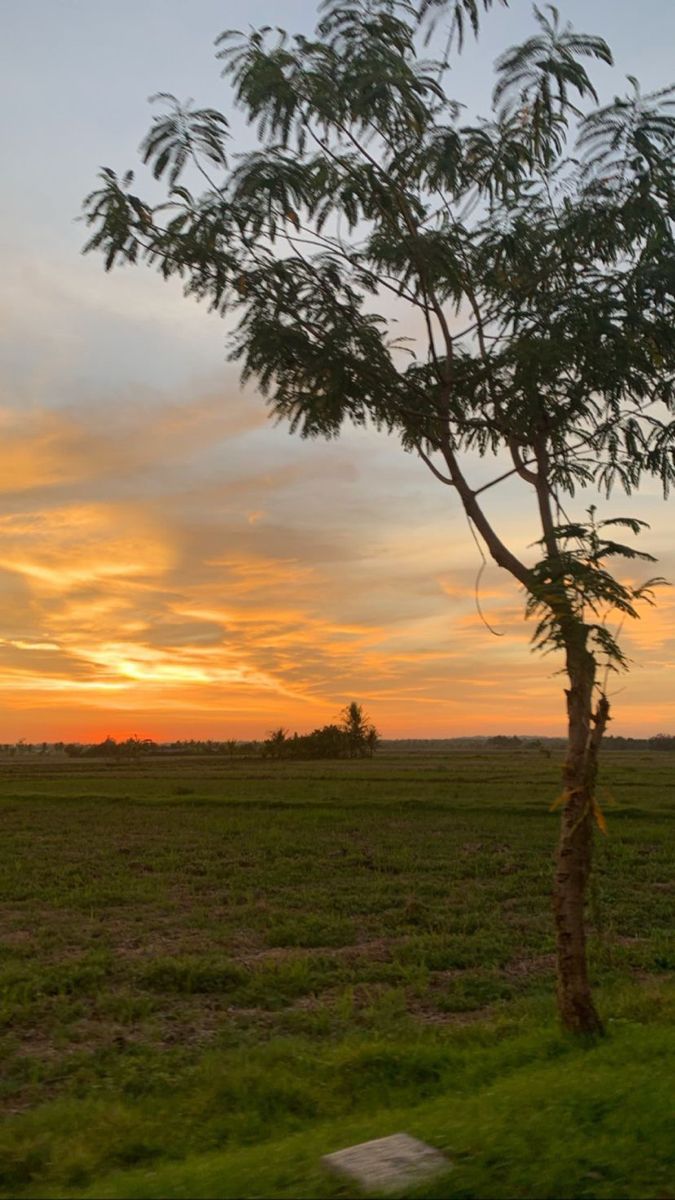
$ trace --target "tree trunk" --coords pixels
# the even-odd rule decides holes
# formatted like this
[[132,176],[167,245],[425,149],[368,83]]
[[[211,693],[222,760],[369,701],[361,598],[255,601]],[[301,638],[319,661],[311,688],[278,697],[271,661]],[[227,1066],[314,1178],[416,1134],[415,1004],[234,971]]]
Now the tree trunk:
[[556,862],[554,896],[554,908],[557,944],[557,991],[559,1015],[564,1029],[576,1034],[596,1036],[603,1033],[603,1026],[593,1003],[588,977],[584,912],[586,892],[591,867],[594,815],[594,795],[597,770],[597,752],[608,720],[609,708],[605,695],[601,695],[595,713],[592,708],[595,679],[595,660],[586,645],[586,630],[582,627],[570,632],[567,648],[567,670],[570,686],[566,693],[568,717],[568,747],[564,770],[564,802]]

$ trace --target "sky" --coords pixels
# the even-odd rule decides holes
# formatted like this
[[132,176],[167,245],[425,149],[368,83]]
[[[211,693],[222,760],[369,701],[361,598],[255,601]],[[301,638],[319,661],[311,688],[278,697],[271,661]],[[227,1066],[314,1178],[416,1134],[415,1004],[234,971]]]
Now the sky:
[[[519,587],[490,565],[479,583],[481,606],[495,636],[476,613],[474,586],[480,559],[456,500],[391,439],[371,431],[348,431],[335,443],[303,442],[267,419],[263,400],[251,384],[243,391],[227,356],[224,324],[145,269],[104,274],[100,261],[80,254],[86,231],[75,219],[100,166],[136,167],[138,145],[149,123],[148,95],[163,90],[223,108],[242,147],[252,143],[213,58],[213,38],[241,20],[233,0],[24,0],[4,5],[0,81],[5,118],[0,129],[4,210],[0,236],[4,283],[0,299],[0,740],[92,740],[107,736],[251,738],[280,725],[304,731],[333,720],[348,700],[359,699],[385,737],[447,737],[475,733],[563,733],[564,713],[558,661],[532,655]],[[672,82],[675,9],[672,0],[561,0],[561,12],[585,32],[600,33],[611,42],[619,70],[595,76],[608,99],[630,72],[651,88]],[[614,734],[647,734],[675,729],[675,592],[669,587],[624,636],[633,670],[614,682]],[[478,46],[469,45],[451,73],[449,90],[474,110],[486,112],[492,59],[531,29],[530,4],[513,0],[509,9],[491,13]],[[671,512],[654,485],[617,507],[650,522],[642,547],[659,556],[658,572],[675,579]],[[501,533],[525,553],[535,534],[527,495],[507,483],[490,502]],[[306,0],[248,0],[246,22],[309,31],[315,7]],[[476,480],[488,478],[485,464],[476,465]]]

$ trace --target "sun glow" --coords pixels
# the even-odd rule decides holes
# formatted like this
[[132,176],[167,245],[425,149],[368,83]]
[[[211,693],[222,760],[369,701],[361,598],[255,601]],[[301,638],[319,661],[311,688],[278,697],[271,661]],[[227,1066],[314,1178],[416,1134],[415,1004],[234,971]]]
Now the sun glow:
[[[487,620],[503,637],[494,639],[476,613],[473,550],[460,526],[448,537],[445,508],[418,514],[419,475],[410,463],[396,477],[400,498],[391,503],[393,464],[372,475],[371,442],[313,448],[310,455],[281,435],[233,415],[224,433],[215,483],[208,468],[218,407],[198,399],[190,406],[120,411],[105,437],[95,410],[50,414],[42,431],[35,415],[4,411],[4,430],[21,466],[21,487],[9,492],[0,523],[0,578],[4,595],[0,631],[0,687],[8,716],[5,737],[78,738],[97,727],[119,736],[142,730],[146,736],[259,736],[277,724],[305,730],[334,719],[341,706],[356,696],[388,735],[444,736],[474,732],[559,732],[563,724],[560,689],[553,662],[531,657],[520,592],[493,567],[481,579],[481,605]],[[638,661],[619,711],[633,726],[667,728],[675,717],[669,697],[675,636],[675,595],[661,588],[657,606],[625,633]],[[188,467],[167,469],[165,454],[183,439],[193,457]],[[240,467],[243,443],[254,466],[248,477]],[[273,463],[280,446],[293,457],[286,465]],[[505,517],[519,537],[519,524],[506,508]],[[358,462],[370,465],[359,485]]]

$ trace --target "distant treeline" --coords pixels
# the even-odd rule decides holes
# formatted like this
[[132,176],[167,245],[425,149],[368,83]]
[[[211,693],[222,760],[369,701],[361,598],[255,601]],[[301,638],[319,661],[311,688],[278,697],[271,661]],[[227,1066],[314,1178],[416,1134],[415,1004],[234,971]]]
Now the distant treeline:
[[547,749],[558,749],[566,747],[566,739],[559,737],[541,737],[534,735],[525,736],[511,735],[500,735],[486,736],[474,735],[454,738],[442,738],[428,739],[420,738],[382,739],[382,748],[389,751],[431,753],[440,753],[461,750],[501,749],[505,750],[520,749],[532,750]]
[[74,743],[56,744],[55,749],[61,749],[71,758],[98,758],[133,759],[153,755],[205,757],[210,756],[228,757],[241,756],[260,756],[262,743],[256,741],[246,742],[233,739],[224,741],[192,739],[175,741],[167,743],[158,743],[151,739],[134,737],[118,741],[112,737],[108,737],[101,742],[94,744],[84,744]]
[[[668,735],[661,733],[652,737],[644,739],[616,736],[606,736],[603,740],[603,748],[609,750],[637,750],[641,749],[660,750],[675,750],[675,735]],[[543,748],[564,747],[566,743],[565,739],[529,738],[522,738],[515,736],[496,735],[485,739],[484,745],[491,748],[511,749],[520,747],[536,749]]]
[[[513,735],[449,739],[412,739],[384,740],[364,715],[359,705],[353,704],[344,709],[341,724],[329,724],[303,736],[281,728],[273,731],[262,741],[195,739],[158,743],[149,738],[132,737],[119,741],[111,736],[96,744],[55,742],[28,743],[23,739],[15,743],[0,743],[0,754],[14,756],[59,754],[74,758],[102,758],[120,760],[134,760],[149,756],[213,757],[230,758],[314,759],[350,758],[372,756],[378,748],[390,751],[439,753],[461,749],[521,750],[549,752],[566,746],[563,738],[532,738]],[[675,751],[675,736],[661,733],[646,739],[616,736],[605,737],[603,744],[607,750],[638,750]],[[352,707],[356,710],[348,717]]]
[[244,757],[258,757],[278,759],[327,759],[372,756],[380,742],[379,734],[358,703],[352,702],[342,710],[340,723],[327,725],[305,735],[290,732],[283,727],[273,730],[264,741],[241,742],[233,739],[224,741],[206,740],[177,741],[159,744],[150,739],[132,737],[120,742],[109,736],[100,743],[91,745],[69,744],[57,744],[56,749],[62,749],[68,756],[80,758],[97,757],[119,759],[135,759],[150,755]]
[[603,743],[608,748],[618,750],[647,749],[661,751],[675,751],[675,735],[669,735],[661,733],[647,739],[640,739],[617,736],[609,736],[604,738]]
[[[486,749],[509,750],[517,749],[549,751],[553,749],[564,749],[567,743],[563,737],[544,737],[509,735],[480,736],[476,735],[457,738],[437,739],[382,739],[381,746],[385,751],[440,752],[455,750]],[[637,738],[617,736],[606,736],[603,740],[603,748],[610,750],[646,750],[675,751],[675,736],[661,733],[648,738]]]
[[272,731],[262,745],[262,756],[280,759],[322,759],[372,757],[381,740],[378,732],[357,702],[353,701],[342,710],[339,724],[330,724],[317,729],[307,735],[291,734],[282,727]]
[[286,759],[352,758],[373,755],[381,740],[377,730],[356,701],[352,701],[340,712],[340,723],[327,725],[306,735],[292,734],[283,727],[273,730],[264,741],[194,739],[157,743],[153,739],[134,736],[120,741],[110,736],[95,744],[58,742],[31,744],[22,739],[17,743],[0,745],[0,752],[12,755],[26,755],[55,753],[77,759],[100,758],[111,760],[135,760],[151,756],[189,756],[248,757]]

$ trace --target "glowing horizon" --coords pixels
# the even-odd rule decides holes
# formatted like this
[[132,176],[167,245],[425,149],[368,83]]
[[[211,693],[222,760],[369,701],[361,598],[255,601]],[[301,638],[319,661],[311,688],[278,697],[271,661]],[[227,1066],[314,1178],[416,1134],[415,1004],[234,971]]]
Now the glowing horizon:
[[[348,432],[339,444],[305,444],[265,424],[259,399],[240,395],[232,383],[222,396],[212,393],[181,404],[159,395],[141,411],[132,403],[116,405],[114,422],[102,412],[72,405],[67,413],[2,410],[1,486],[10,510],[0,517],[0,557],[5,599],[0,646],[0,692],[6,700],[4,740],[91,741],[107,736],[258,738],[279,723],[303,731],[332,720],[347,701],[358,698],[385,736],[443,737],[504,732],[558,734],[564,731],[563,697],[554,662],[529,653],[530,634],[517,586],[494,566],[482,573],[481,608],[499,636],[491,634],[475,609],[474,582],[479,561],[457,504],[424,473],[423,466],[375,434]],[[617,732],[667,732],[673,713],[665,694],[672,671],[663,655],[675,636],[675,596],[665,589],[626,637],[640,667],[624,681],[626,693],[617,713]],[[499,496],[502,524],[526,553],[528,533],[517,488],[506,486]],[[19,483],[5,469],[5,460],[23,463]],[[638,511],[655,503],[643,495]]]

